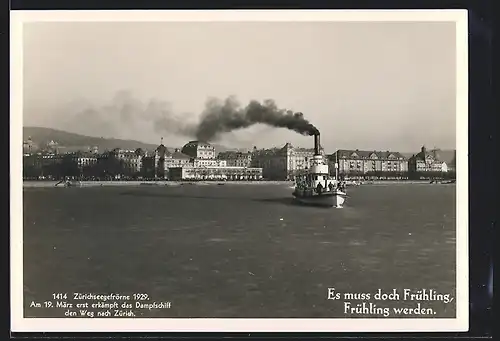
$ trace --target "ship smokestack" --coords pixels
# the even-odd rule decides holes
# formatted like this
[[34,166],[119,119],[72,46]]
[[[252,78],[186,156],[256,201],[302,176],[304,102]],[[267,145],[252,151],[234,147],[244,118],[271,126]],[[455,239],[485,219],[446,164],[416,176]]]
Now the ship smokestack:
[[320,134],[318,133],[314,135],[314,155],[320,155]]

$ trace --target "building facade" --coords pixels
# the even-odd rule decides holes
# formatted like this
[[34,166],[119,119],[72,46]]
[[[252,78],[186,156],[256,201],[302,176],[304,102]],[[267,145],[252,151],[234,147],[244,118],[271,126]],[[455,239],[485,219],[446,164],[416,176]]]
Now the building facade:
[[165,159],[165,166],[168,168],[178,167],[182,167],[186,165],[190,165],[191,157],[181,152],[180,149],[176,148],[173,153],[170,153]]
[[214,167],[210,166],[206,167],[185,166],[183,167],[177,167],[169,169],[170,180],[225,180],[234,181],[239,180],[243,181],[247,180],[258,180],[262,179],[262,168],[236,167],[227,166],[221,167]]
[[252,153],[250,152],[245,153],[241,152],[233,151],[225,151],[227,152],[222,152],[217,155],[217,159],[226,161],[226,165],[230,167],[251,167],[252,161]]
[[215,147],[214,147],[208,143],[199,141],[190,141],[185,145],[184,145],[181,151],[184,154],[194,159],[215,159],[216,155],[215,151]]
[[48,142],[45,147],[45,150],[52,153],[58,154],[60,150],[59,149],[59,143],[52,140]]
[[443,161],[439,160],[438,155],[438,150],[434,149],[434,150],[429,151],[422,145],[421,151],[409,158],[408,163],[409,173],[428,173],[432,172],[439,173],[444,173],[448,172],[448,165]]
[[125,173],[131,175],[135,175],[140,173],[142,168],[142,159],[144,155],[138,150],[131,150],[115,149],[116,157],[122,164],[124,168]]
[[286,159],[280,156],[278,148],[264,149],[257,150],[255,147],[252,156],[252,167],[261,168],[263,172],[263,176],[265,179],[274,180],[280,179],[286,177]]
[[32,140],[31,135],[27,140],[23,141],[23,155],[30,155],[35,152],[36,152],[38,148]]
[[[252,156],[252,166],[263,168],[263,177],[272,180],[290,180],[294,178],[294,176],[306,171],[312,164],[314,153],[314,149],[293,147],[290,143],[286,143],[282,148],[264,149],[258,151],[255,147]],[[320,151],[324,158],[325,157],[324,150],[322,147]]]
[[193,158],[185,154],[178,149],[175,149],[174,152],[170,152],[162,143],[157,148],[154,153],[155,177],[158,178],[169,178],[169,169],[171,168],[182,167],[190,164],[193,160]]
[[227,162],[226,160],[216,159],[192,159],[192,163],[194,167],[225,167],[227,166]]
[[337,150],[336,152],[328,157],[331,172],[335,170],[334,165],[336,160],[338,160],[339,174],[346,176],[399,176],[404,176],[408,171],[408,159],[398,152],[383,151],[349,150]]
[[166,147],[162,143],[155,149],[154,154],[154,177],[157,178],[165,178],[168,174],[168,167],[166,167],[165,163],[165,159],[169,157],[170,153]]
[[228,161],[216,158],[215,147],[214,147],[208,143],[199,141],[189,141],[181,150],[181,154],[186,155],[190,158],[189,164],[196,168],[211,167],[219,168],[227,166],[227,162]]
[[[258,180],[262,178],[262,169],[257,167],[239,166],[228,166],[226,159],[216,158],[215,148],[206,142],[194,141],[189,141],[180,151],[177,149],[172,153],[165,149],[161,148],[161,155],[163,155],[163,163],[165,168],[166,178],[172,180]],[[161,156],[156,158],[160,160]]]
[[82,170],[86,168],[94,166],[97,162],[98,159],[96,155],[88,152],[78,152],[74,153],[68,154],[65,155],[71,157],[72,161],[76,164],[79,169]]

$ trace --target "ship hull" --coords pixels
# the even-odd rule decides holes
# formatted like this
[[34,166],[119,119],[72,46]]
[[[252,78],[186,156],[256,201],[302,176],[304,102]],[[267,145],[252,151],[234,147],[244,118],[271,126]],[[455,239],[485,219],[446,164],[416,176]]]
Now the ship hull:
[[343,207],[346,197],[346,193],[339,191],[336,191],[328,193],[323,193],[319,195],[305,196],[297,195],[294,193],[295,200],[299,203],[305,205],[327,207],[334,207],[339,208]]

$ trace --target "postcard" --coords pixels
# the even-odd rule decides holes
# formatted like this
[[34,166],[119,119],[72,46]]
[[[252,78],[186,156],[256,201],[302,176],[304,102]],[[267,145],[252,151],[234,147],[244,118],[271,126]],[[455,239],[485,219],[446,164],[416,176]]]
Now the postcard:
[[17,332],[415,332],[468,330],[468,73],[467,10],[420,11],[244,10],[236,11],[11,11],[11,217],[12,331]]

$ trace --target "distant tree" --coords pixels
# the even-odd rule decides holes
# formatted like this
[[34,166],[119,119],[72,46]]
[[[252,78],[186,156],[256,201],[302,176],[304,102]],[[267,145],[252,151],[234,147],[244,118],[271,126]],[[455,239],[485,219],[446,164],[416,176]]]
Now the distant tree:
[[121,176],[125,173],[125,169],[123,161],[119,159],[116,151],[109,151],[104,153],[98,158],[97,162],[88,169],[87,174],[90,174],[101,179],[112,179],[117,176]]
[[96,164],[91,164],[83,167],[81,173],[84,178],[98,177],[97,167]]
[[80,175],[80,170],[79,168],[76,160],[72,154],[66,154],[68,155],[63,156],[61,161],[59,165],[60,169],[60,175],[63,177],[75,177]]
[[60,179],[64,176],[63,171],[61,164],[62,164],[61,160],[52,160],[54,161],[42,166],[42,172],[44,176],[52,177],[56,179]]
[[125,169],[123,160],[120,160],[115,152],[111,152],[107,160],[106,167],[107,173],[114,178],[118,176],[123,176],[125,173]]
[[164,157],[160,157],[156,166],[156,177],[160,179],[161,179],[165,178],[166,174],[165,173],[165,161]]
[[144,156],[145,154],[144,150],[142,148],[138,148],[135,150],[135,154],[138,156]]
[[42,173],[41,165],[36,161],[38,161],[36,155],[32,155],[28,156],[24,156],[23,159],[23,177],[26,178],[32,178],[39,177]]
[[141,176],[142,176],[149,179],[154,178],[155,174],[154,159],[153,157],[145,157],[142,159]]

